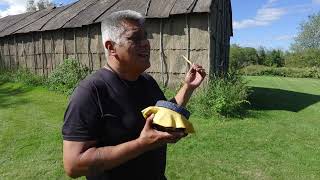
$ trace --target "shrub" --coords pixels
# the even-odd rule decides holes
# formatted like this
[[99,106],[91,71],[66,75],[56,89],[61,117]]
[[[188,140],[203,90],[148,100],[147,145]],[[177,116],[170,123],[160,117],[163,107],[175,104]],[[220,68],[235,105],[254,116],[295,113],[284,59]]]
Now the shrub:
[[65,59],[62,64],[59,65],[49,76],[46,83],[50,91],[51,90],[62,92],[67,94],[71,94],[74,88],[76,87],[80,80],[84,79],[85,77],[91,73],[91,72],[88,67],[81,65],[78,61],[71,59]]
[[1,71],[0,76],[1,74],[0,81],[7,82],[20,82],[25,84],[26,85],[31,86],[35,86],[44,85],[45,82],[45,78],[41,76],[37,75],[33,73],[29,70],[20,68],[21,69],[13,70],[5,70]]
[[0,73],[0,82],[8,82],[12,81],[13,75],[11,71],[3,70],[1,70]]
[[214,76],[210,78],[210,80],[207,86],[201,89],[197,93],[194,98],[191,99],[191,104],[190,102],[187,108],[198,115],[205,117],[210,117],[216,115],[221,115],[227,117],[241,117],[246,111],[245,105],[249,103],[247,100],[248,94],[249,93],[248,88],[246,85],[247,83],[243,80],[241,76],[233,72],[234,73],[229,73],[223,78]]
[[240,72],[240,73],[244,75],[261,76],[261,75],[274,76],[290,77],[299,78],[320,78],[320,69],[315,67],[309,68],[293,68],[283,67],[279,68],[273,67],[259,66],[255,65],[251,65],[241,69]]
[[302,51],[290,53],[286,56],[285,62],[287,67],[297,67],[301,68],[310,67],[308,68],[315,67],[320,68],[320,51],[317,49],[307,49]]
[[25,69],[19,69],[15,74],[16,82],[20,82],[24,83],[28,85],[35,86],[44,85],[45,81],[45,77],[38,75],[35,74],[30,71],[31,70]]

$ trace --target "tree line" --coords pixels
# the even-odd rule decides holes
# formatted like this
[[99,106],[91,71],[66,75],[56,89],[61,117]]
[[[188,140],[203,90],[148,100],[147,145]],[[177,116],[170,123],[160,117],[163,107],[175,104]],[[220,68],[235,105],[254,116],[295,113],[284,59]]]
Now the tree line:
[[320,68],[320,12],[308,17],[307,21],[301,23],[299,27],[299,32],[294,41],[291,45],[290,50],[286,51],[279,49],[268,49],[264,47],[255,48],[249,47],[242,47],[236,44],[231,45],[230,52],[230,61],[229,66],[231,70],[240,69],[247,66],[254,65],[260,65],[272,67],[283,67],[312,68]]

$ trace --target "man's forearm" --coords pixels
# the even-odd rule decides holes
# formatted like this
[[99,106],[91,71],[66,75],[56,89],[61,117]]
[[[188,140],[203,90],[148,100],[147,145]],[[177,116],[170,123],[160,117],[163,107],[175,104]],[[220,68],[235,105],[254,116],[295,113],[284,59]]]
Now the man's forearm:
[[[128,142],[114,146],[109,146],[97,148],[93,147],[86,150],[82,153],[80,155],[71,166],[70,164],[67,172],[69,176],[74,177],[93,175],[102,172],[102,171],[111,169],[120,165],[125,162],[138,156],[144,152],[148,150],[145,146],[141,145],[138,140],[133,140]],[[64,157],[67,158],[69,157]]]
[[178,92],[175,97],[175,99],[178,105],[185,107],[187,104],[194,90],[193,88],[188,87],[187,83],[186,85],[185,83],[180,90]]

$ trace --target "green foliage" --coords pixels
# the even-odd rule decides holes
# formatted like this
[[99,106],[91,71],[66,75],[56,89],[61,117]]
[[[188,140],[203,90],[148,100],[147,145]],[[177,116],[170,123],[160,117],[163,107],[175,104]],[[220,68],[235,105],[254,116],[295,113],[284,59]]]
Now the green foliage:
[[265,62],[266,60],[267,54],[266,56],[266,51],[264,47],[260,47],[257,49],[258,59],[258,64],[262,65],[265,64],[267,63]]
[[272,50],[267,52],[266,60],[264,64],[265,65],[271,66],[282,67],[284,66],[284,58],[282,54],[281,50]]
[[308,49],[320,49],[320,11],[319,13],[311,15],[307,21],[301,23],[300,27],[300,31],[295,39],[295,41],[292,45],[292,50],[296,52],[302,51]]
[[88,75],[91,73],[91,72],[88,67],[80,65],[78,61],[70,59],[67,59],[63,61],[63,63],[58,66],[49,76],[47,80],[47,85],[50,91],[51,90],[52,90],[70,94],[77,85],[79,81],[83,79]]
[[1,70],[0,73],[0,82],[12,82],[12,78],[13,76],[11,72],[9,71]]
[[177,90],[173,90],[167,87],[161,86],[160,87],[161,89],[164,93],[167,99],[168,99],[175,98],[173,97],[177,94],[175,93],[176,91]]
[[314,68],[294,68],[282,67],[280,68],[263,66],[259,65],[250,65],[252,66],[248,66],[240,70],[240,73],[244,75],[259,76],[265,75],[268,76],[279,76],[286,77],[305,78],[320,78],[320,68],[312,67]]
[[[195,128],[197,134],[191,134],[180,140],[177,144],[168,144],[167,167],[166,176],[170,179],[187,179],[200,180],[212,178],[221,180],[234,179],[320,179],[320,173],[316,170],[320,165],[318,160],[320,143],[319,139],[320,125],[319,117],[320,107],[319,99],[320,89],[320,81],[313,79],[296,79],[276,77],[246,77],[251,86],[274,90],[271,97],[264,94],[259,95],[263,106],[272,107],[276,104],[278,109],[271,110],[265,109],[250,110],[250,116],[243,120],[219,121],[217,117],[209,119],[191,116],[190,120]],[[70,179],[64,174],[62,159],[61,121],[68,101],[68,97],[60,94],[50,92],[43,88],[30,88],[26,92],[21,84],[5,83],[0,86],[0,171],[0,179]],[[304,108],[295,112],[284,110],[278,105],[287,106],[287,101],[271,100],[283,97],[283,93],[276,91],[278,89],[287,89],[287,98],[291,99],[293,108]]]
[[310,67],[316,67],[320,68],[320,51],[316,49],[309,49],[305,50],[296,52],[290,53],[286,56],[285,62],[286,66],[291,67],[297,67],[301,68]]
[[230,50],[230,69],[233,71],[248,65],[252,64],[256,64],[259,62],[258,55],[256,49],[249,47],[241,47],[237,45],[233,44],[235,45],[231,45]]
[[190,104],[189,102],[188,108],[193,112],[203,117],[211,117],[217,115],[221,115],[227,117],[240,117],[247,111],[244,105],[250,103],[246,100],[248,96],[248,88],[246,87],[246,83],[241,77],[235,73],[227,73],[224,78],[219,77],[215,76],[211,77],[210,81],[207,86],[202,89],[192,98]]
[[31,70],[25,69],[19,69],[15,70],[4,70],[0,72],[0,81],[5,82],[20,82],[25,84],[26,85],[31,86],[35,86],[44,85],[45,81],[45,78],[41,76],[35,74],[30,71]]
[[274,50],[266,50],[265,48],[261,47],[256,50],[255,48],[247,47],[241,47],[237,45],[231,45],[230,52],[230,70],[233,71],[240,69],[246,66],[255,65],[263,65],[270,66],[283,67],[285,63],[284,53],[285,55],[285,53],[280,50],[272,49]]

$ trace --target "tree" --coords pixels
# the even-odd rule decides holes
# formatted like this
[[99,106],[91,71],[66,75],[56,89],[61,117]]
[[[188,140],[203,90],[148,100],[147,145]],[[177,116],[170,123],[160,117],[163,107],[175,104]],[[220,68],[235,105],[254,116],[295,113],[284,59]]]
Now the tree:
[[292,52],[287,54],[285,58],[285,62],[286,66],[293,67],[298,67],[302,68],[309,67],[315,67],[320,68],[320,53],[319,49],[308,49],[308,50],[297,52]]
[[37,8],[35,4],[34,0],[28,0],[27,3],[27,12],[33,12],[37,10]]
[[268,52],[267,55],[266,65],[270,66],[283,67],[285,62],[284,60],[283,53],[282,54],[281,50],[277,50],[273,49],[273,50]]
[[230,68],[232,71],[235,70],[240,69],[243,65],[246,58],[245,59],[245,55],[242,50],[242,48],[238,45],[234,44],[233,43],[230,47],[229,64]]
[[39,0],[36,4],[34,0],[28,0],[27,3],[27,12],[33,12],[38,10],[49,9],[55,7],[55,4],[52,2],[48,0]]
[[262,47],[259,47],[257,51],[258,57],[258,64],[261,65],[266,65],[266,53],[265,48],[261,46]]
[[47,9],[53,8],[55,6],[54,3],[53,3],[48,0],[39,0],[37,3],[38,10]]
[[302,51],[308,49],[320,49],[320,11],[319,13],[309,16],[307,21],[300,24],[300,31],[298,35],[295,39],[295,42],[292,44],[291,49],[296,52]]
[[251,64],[257,65],[258,63],[258,55],[256,49],[251,47],[247,47],[243,48],[243,49],[246,59],[246,64],[244,65],[251,65],[249,64],[253,65]]
[[230,69],[232,70],[236,70],[249,65],[254,64],[258,64],[258,55],[256,49],[251,47],[240,47],[239,45],[233,44],[230,48],[230,57],[229,55]]

